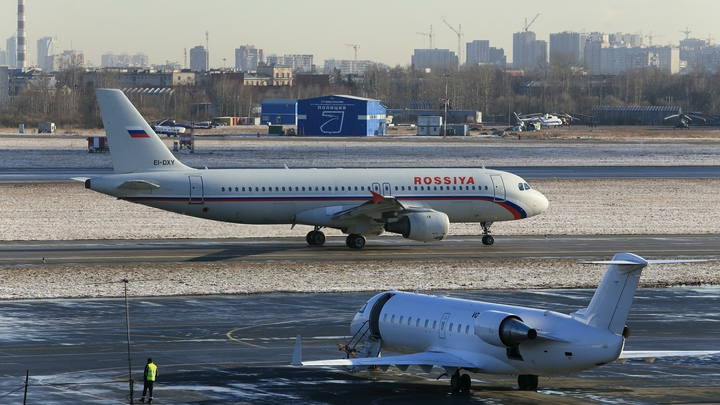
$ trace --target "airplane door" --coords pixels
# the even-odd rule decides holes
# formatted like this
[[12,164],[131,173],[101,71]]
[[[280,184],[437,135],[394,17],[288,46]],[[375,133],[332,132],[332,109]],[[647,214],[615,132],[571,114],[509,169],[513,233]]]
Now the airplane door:
[[494,202],[502,202],[506,201],[506,192],[503,180],[501,175],[491,175],[491,180],[493,184],[494,194]]
[[385,183],[382,184],[383,188],[383,193],[381,193],[385,196],[391,196],[392,194],[390,183],[385,182]]
[[450,316],[452,314],[448,313],[444,313],[442,317],[440,323],[439,334],[439,338],[444,339],[445,339],[446,334],[446,330],[448,326],[447,324]]
[[191,204],[204,204],[204,193],[202,176],[189,176],[189,185],[190,189],[189,202]]
[[373,306],[371,310],[369,319],[370,323],[370,330],[371,334],[377,338],[381,338],[379,327],[379,321],[381,312],[383,307],[387,301],[395,295],[391,293],[386,293],[377,300]]

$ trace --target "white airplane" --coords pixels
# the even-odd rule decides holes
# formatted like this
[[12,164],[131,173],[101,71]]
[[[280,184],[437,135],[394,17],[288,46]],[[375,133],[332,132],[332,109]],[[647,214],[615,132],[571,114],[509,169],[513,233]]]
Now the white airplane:
[[76,180],[84,181],[86,188],[128,201],[199,218],[246,224],[301,224],[315,226],[305,239],[309,245],[323,245],[326,238],[321,228],[336,228],[347,234],[346,245],[352,248],[363,248],[367,237],[379,235],[385,231],[402,234],[405,238],[425,242],[439,241],[447,236],[450,222],[479,222],[483,230],[483,243],[490,246],[494,240],[488,233],[492,222],[517,220],[541,214],[548,208],[548,199],[541,193],[531,188],[525,180],[510,173],[482,168],[328,169],[238,169],[198,170],[184,165],[173,155],[120,90],[112,89],[97,89],[97,95],[106,133],[111,146],[114,174]]
[[[451,386],[454,391],[465,391],[470,389],[470,374],[461,374],[461,370],[476,373],[517,375],[520,390],[536,390],[538,385],[538,377],[570,373],[592,368],[618,360],[637,358],[653,361],[656,357],[718,355],[720,351],[623,351],[629,331],[625,325],[642,270],[649,263],[703,262],[707,260],[646,260],[631,253],[617,253],[611,261],[590,262],[594,264],[610,264],[588,307],[567,315],[547,310],[396,291],[389,291],[378,294],[365,303],[355,316],[350,327],[352,338],[348,344],[340,346],[346,353],[345,359],[302,362],[300,336],[297,337],[292,364],[308,366],[347,366],[351,372],[371,367],[386,370],[391,364],[403,371],[415,364],[428,374],[434,366],[441,366],[447,375],[451,375]],[[380,356],[382,350],[405,354]]]

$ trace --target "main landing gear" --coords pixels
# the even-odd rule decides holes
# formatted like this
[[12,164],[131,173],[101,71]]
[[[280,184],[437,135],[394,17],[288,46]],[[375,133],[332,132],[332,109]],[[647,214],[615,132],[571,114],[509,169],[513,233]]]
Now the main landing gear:
[[518,385],[520,390],[525,391],[536,391],[538,387],[538,376],[534,375],[518,375]]
[[488,246],[493,244],[494,242],[494,238],[490,235],[489,234],[490,230],[489,229],[492,224],[492,222],[482,222],[481,224],[483,231],[482,243]]
[[361,249],[365,246],[366,242],[366,238],[362,235],[358,234],[349,234],[346,239],[346,245],[350,248],[357,249]]
[[469,374],[460,374],[458,369],[452,376],[450,381],[451,385],[452,392],[455,393],[469,392],[471,385],[471,379]]
[[326,242],[326,237],[324,233],[320,231],[320,227],[316,226],[314,231],[309,232],[306,236],[306,241],[309,245],[314,246],[321,246]]

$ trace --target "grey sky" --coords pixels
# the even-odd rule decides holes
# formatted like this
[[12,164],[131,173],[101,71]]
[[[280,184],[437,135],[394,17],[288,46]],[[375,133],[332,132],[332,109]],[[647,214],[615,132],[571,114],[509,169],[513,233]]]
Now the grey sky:
[[[228,0],[26,0],[26,19],[29,63],[36,63],[36,40],[45,36],[57,36],[62,50],[71,48],[83,51],[90,62],[98,66],[103,53],[146,53],[154,65],[167,61],[183,63],[183,49],[205,44],[205,32],[209,31],[210,65],[216,67],[234,66],[234,49],[241,45],[254,45],[265,50],[265,54],[312,54],[320,67],[325,59],[354,59],[354,49],[346,44],[358,44],[358,59],[407,66],[414,49],[429,47],[428,37],[416,32],[429,32],[431,24],[435,35],[433,47],[457,51],[458,37],[443,21],[443,17],[456,29],[462,24],[462,54],[466,43],[476,39],[488,39],[491,46],[504,48],[510,62],[512,58],[512,34],[519,31],[540,12],[539,16],[530,28],[540,39],[549,40],[549,34],[566,30],[613,33],[617,32],[653,34],[653,44],[676,44],[686,36],[682,32],[688,26],[692,37],[706,39],[711,35],[720,35],[717,22],[720,9],[720,0],[685,0],[681,2],[660,0],[390,0],[275,0],[253,1]],[[17,0],[0,0],[0,48],[5,49],[5,40],[16,34]]]

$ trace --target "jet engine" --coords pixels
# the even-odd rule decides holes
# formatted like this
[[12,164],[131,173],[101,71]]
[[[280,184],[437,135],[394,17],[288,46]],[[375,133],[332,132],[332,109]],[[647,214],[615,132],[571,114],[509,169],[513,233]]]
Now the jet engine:
[[442,240],[447,236],[449,229],[449,219],[447,215],[441,212],[433,211],[411,213],[401,217],[396,221],[387,223],[384,227],[386,231],[400,234],[405,238],[425,242],[433,242]]
[[526,324],[516,315],[499,311],[490,310],[480,313],[476,318],[474,324],[474,333],[485,342],[495,346],[508,348],[516,346],[524,341],[533,340],[537,337],[537,331]]

